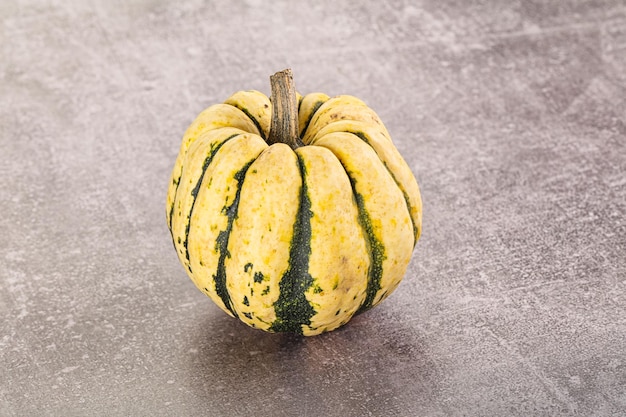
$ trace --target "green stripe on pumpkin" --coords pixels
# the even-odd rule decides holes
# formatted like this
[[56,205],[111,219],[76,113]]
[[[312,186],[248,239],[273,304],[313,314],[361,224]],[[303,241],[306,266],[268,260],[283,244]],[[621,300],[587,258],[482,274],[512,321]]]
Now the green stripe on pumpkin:
[[[266,140],[265,134],[258,119],[255,117],[253,115],[247,108],[242,106],[237,103],[238,104],[230,104],[232,105],[240,110],[244,113],[245,113],[255,126],[256,127],[258,131],[260,136],[265,140]],[[254,132],[249,132],[252,133]]]
[[305,124],[302,130],[299,134],[300,138],[304,138],[304,137],[312,119],[321,106],[326,102],[321,100],[317,102],[314,105],[308,119]]
[[268,330],[275,332],[289,332],[303,334],[302,325],[311,325],[311,318],[317,313],[307,299],[305,293],[313,284],[313,277],[308,273],[311,250],[311,237],[312,233],[310,220],[313,215],[306,180],[306,167],[298,154],[299,167],[302,177],[302,186],[300,192],[300,202],[293,231],[293,237],[290,245],[289,266],[279,282],[280,294],[274,305],[276,319]]
[[172,219],[174,214],[175,206],[175,197],[178,191],[180,180],[182,173],[183,168],[181,165],[180,171],[177,178],[173,179],[172,178],[172,183],[174,186],[174,194],[173,192],[174,197],[170,206],[168,213],[168,228],[169,230],[173,241],[174,237],[172,229]]
[[227,287],[227,280],[225,264],[226,257],[230,257],[231,255],[228,249],[228,245],[230,234],[232,230],[234,221],[237,217],[237,213],[239,204],[242,185],[247,171],[254,161],[254,158],[244,165],[233,177],[237,182],[237,188],[235,196],[231,204],[223,207],[222,212],[228,217],[226,230],[220,231],[216,240],[216,249],[220,255],[218,260],[218,264],[216,272],[213,276],[215,284],[216,293],[221,299],[228,310],[236,317],[238,316],[232,304]]
[[[226,138],[220,142],[216,142],[212,144],[209,153],[203,162],[201,175],[191,192],[193,200],[187,217],[187,221],[184,234],[185,238],[183,245],[185,249],[185,256],[187,261],[186,266],[189,272],[192,272],[190,264],[190,257],[188,245],[188,238],[190,229],[190,225],[193,212],[198,193],[207,170],[220,148],[228,141],[240,135],[241,134],[235,134]],[[172,226],[171,223],[173,217],[174,203],[172,205],[170,217],[170,231]]]
[[385,248],[383,244],[376,236],[374,232],[371,219],[365,207],[364,197],[356,191],[356,181],[348,174],[351,183],[355,200],[357,205],[359,222],[363,228],[368,241],[368,245],[370,257],[370,266],[368,274],[368,281],[366,289],[366,297],[356,314],[366,311],[372,307],[375,296],[381,288],[381,283],[383,272],[383,262],[385,258]]
[[[406,204],[410,214],[411,212],[411,205],[409,196],[402,187],[391,169],[390,169],[385,161],[381,159],[381,161],[395,182],[402,193]],[[371,144],[368,136],[365,132],[356,130],[354,131],[351,130],[346,132],[348,132],[353,134],[358,137],[366,143],[375,150]],[[413,216],[409,216],[411,221],[414,233],[414,236],[419,236],[419,231],[417,226],[414,221]],[[417,238],[414,237],[414,245],[418,244],[417,243]]]

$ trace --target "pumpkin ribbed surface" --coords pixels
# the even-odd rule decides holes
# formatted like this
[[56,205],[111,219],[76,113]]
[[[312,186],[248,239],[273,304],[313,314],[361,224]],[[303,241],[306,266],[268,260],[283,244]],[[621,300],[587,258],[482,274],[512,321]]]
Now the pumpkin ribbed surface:
[[313,335],[332,330],[344,324],[354,315],[378,304],[396,288],[404,275],[421,230],[421,201],[418,185],[410,169],[393,144],[386,129],[374,111],[357,98],[345,95],[332,98],[320,93],[298,96],[298,128],[303,145],[295,149],[283,143],[267,144],[273,108],[268,97],[257,91],[240,91],[221,104],[213,105],[202,112],[186,131],[172,174],[167,197],[167,221],[178,256],[193,282],[223,310],[253,327],[273,332],[290,332]]

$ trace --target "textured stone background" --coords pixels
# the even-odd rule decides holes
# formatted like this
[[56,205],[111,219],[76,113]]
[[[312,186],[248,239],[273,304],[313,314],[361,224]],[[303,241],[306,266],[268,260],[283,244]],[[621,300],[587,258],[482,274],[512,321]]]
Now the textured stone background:
[[[0,13],[0,315],[0,416],[98,415],[233,416],[387,416],[626,415],[626,7],[622,0],[348,1],[107,1],[1,0]],[[358,95],[379,113],[418,178],[424,198],[424,231],[403,284],[386,302],[336,332],[310,339],[260,333],[227,317],[193,286],[178,262],[165,225],[165,190],[183,131],[199,111],[243,88],[269,92],[269,74],[292,66],[299,91]]]

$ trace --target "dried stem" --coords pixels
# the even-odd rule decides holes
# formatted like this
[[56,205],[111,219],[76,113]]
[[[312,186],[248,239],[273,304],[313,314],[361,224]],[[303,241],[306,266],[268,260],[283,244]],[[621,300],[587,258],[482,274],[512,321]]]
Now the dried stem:
[[291,69],[286,69],[276,73],[270,77],[271,89],[271,99],[273,107],[271,123],[269,135],[267,141],[270,145],[276,143],[283,143],[287,144],[294,150],[303,145],[298,134],[298,105],[293,77]]

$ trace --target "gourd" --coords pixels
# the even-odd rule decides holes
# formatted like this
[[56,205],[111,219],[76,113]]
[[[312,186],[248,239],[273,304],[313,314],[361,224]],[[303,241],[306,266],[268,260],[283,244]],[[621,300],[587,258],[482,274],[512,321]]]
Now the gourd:
[[422,206],[419,187],[409,167],[394,145],[387,130],[375,112],[359,99],[348,95],[332,97],[317,92],[303,96],[295,92],[291,71],[287,69],[271,76],[272,99],[257,91],[238,91],[223,103],[213,105],[201,112],[185,132],[169,185],[166,207],[167,222],[179,259],[192,281],[225,312],[250,326],[270,332],[292,332],[310,336],[333,330],[346,323],[355,315],[376,306],[393,292],[402,280],[421,232]]

